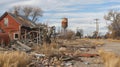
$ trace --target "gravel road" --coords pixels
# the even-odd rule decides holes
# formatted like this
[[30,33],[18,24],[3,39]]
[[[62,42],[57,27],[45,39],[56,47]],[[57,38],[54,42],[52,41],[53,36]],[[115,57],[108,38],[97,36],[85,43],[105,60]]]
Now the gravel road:
[[105,44],[106,45],[102,46],[103,49],[107,51],[111,51],[115,53],[120,54],[120,42],[114,42],[107,40],[103,40]]

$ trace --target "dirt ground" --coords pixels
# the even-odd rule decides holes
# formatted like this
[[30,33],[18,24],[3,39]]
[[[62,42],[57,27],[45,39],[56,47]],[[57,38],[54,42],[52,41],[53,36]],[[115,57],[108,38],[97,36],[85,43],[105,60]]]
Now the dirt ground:
[[106,39],[94,40],[91,39],[90,41],[92,42],[93,41],[101,41],[105,44],[99,48],[97,49],[104,49],[106,51],[111,51],[115,53],[120,54],[119,50],[120,52],[120,41],[112,40]]
[[[106,51],[110,51],[116,53],[116,54],[120,54],[119,50],[120,51],[120,42],[119,41],[116,42],[117,41],[109,40],[109,39],[106,39],[106,40],[105,39],[95,40],[93,39],[88,40],[91,42],[99,42],[100,41],[100,42],[104,42],[104,45],[103,46],[98,47],[95,50],[90,50],[90,52],[89,53],[96,53],[97,52],[97,50],[102,49]],[[84,62],[76,62],[72,67],[104,67],[104,64],[103,63],[97,63],[97,61],[94,60],[101,60],[101,58],[100,57],[96,57],[96,58],[80,58],[84,60]],[[94,61],[95,61],[95,62]],[[96,63],[95,62],[96,62]]]
[[[55,45],[55,43],[50,45],[46,45],[45,47],[45,45],[38,47],[39,46],[35,47],[34,46],[34,50],[30,52],[26,52],[26,56],[28,55],[33,58],[31,59],[29,60],[32,60],[29,65],[31,65],[28,67],[104,67],[104,65],[101,58],[99,56],[97,51],[100,49],[102,49],[106,51],[111,51],[117,54],[120,54],[120,41],[107,39],[77,39],[75,40],[58,40],[58,41]],[[12,49],[7,50],[3,51],[3,49],[2,48],[0,51],[2,50],[2,52],[6,54],[5,52],[6,52],[10,53],[7,51],[11,50]],[[17,51],[17,55],[14,56],[18,56],[19,59],[18,53],[19,55],[19,52],[18,52]],[[17,50],[13,50],[13,48],[12,51],[16,51]],[[25,54],[23,53],[21,56],[22,56]],[[19,48],[20,52],[21,50]],[[90,56],[91,54],[92,56],[92,57]],[[24,52],[26,51],[22,51],[23,52]],[[1,58],[0,60],[2,61]],[[16,54],[16,52],[14,53]],[[97,57],[96,55],[97,53]]]
[[111,51],[115,53],[120,54],[119,50],[120,52],[120,42],[118,42],[107,40],[101,40],[104,41],[105,44],[102,48],[107,51]]

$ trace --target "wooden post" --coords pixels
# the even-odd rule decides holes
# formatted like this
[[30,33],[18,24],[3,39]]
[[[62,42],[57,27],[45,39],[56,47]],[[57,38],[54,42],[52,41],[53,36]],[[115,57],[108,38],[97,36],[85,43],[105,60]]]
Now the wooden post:
[[38,31],[39,35],[39,45],[41,41],[40,34],[40,26],[39,29],[39,33]]
[[19,41],[21,39],[21,35],[22,29],[21,31],[21,26],[19,26],[19,39],[18,37]]
[[25,30],[25,41],[26,43],[27,33],[26,28]]
[[39,43],[38,40],[39,42],[38,38],[39,34],[38,36],[39,33],[37,33],[37,45],[39,45]]

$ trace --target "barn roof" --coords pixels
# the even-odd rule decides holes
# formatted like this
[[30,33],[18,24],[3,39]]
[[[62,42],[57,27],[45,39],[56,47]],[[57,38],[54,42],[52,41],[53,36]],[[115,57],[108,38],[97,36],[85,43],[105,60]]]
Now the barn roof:
[[0,21],[3,17],[4,19],[4,16],[8,15],[7,14],[13,17],[15,20],[16,21],[22,26],[27,27],[33,28],[37,25],[31,21],[23,16],[17,15],[10,13],[6,12],[0,17]]

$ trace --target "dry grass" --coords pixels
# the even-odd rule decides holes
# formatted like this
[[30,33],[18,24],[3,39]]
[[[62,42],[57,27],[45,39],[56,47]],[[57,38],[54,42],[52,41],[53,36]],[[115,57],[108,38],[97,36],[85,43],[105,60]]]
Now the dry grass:
[[76,41],[79,41],[79,44],[88,44],[92,46],[101,46],[105,44],[102,40],[92,39],[93,40],[89,39],[81,39]]
[[0,53],[0,67],[27,67],[27,65],[30,61],[30,58],[26,53],[17,51],[7,51],[9,52],[4,52]]
[[32,48],[36,51],[35,52],[44,54],[49,55],[49,54],[58,53],[59,51],[58,52],[59,49],[57,44],[53,43],[49,45],[47,44],[45,44],[41,46],[36,46]]
[[102,49],[100,50],[98,50],[98,52],[103,61],[103,62],[105,65],[105,67],[120,67],[120,56],[115,54],[115,53],[109,51],[105,51]]
[[70,40],[64,41],[64,45],[80,45],[87,44],[91,44],[90,40],[88,39],[77,39],[75,40]]
[[91,40],[90,40],[93,46],[102,46],[106,43],[102,40],[100,39],[93,39]]
[[108,41],[113,42],[120,42],[120,40],[114,39],[107,39]]
[[100,41],[97,41],[93,42],[93,45],[97,46],[101,46],[105,44],[104,42]]
[[[75,50],[77,51],[75,51],[68,49],[72,47],[71,46],[74,48],[81,46],[85,44],[87,46],[91,45],[90,46],[98,45],[102,45],[105,43],[97,41],[93,42],[90,41],[92,40],[86,39],[78,39],[76,40],[72,40],[74,41],[69,40],[63,41],[62,40],[63,44],[56,45],[58,44],[54,43],[53,43],[49,45],[48,44],[44,44],[41,46],[37,46],[33,47],[33,50],[37,53],[45,54],[46,55],[57,54],[61,53],[59,54],[64,53],[70,53],[77,54],[78,52],[78,54],[82,52]],[[64,46],[69,47],[67,48],[62,47],[61,49],[61,45]]]

